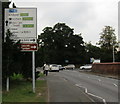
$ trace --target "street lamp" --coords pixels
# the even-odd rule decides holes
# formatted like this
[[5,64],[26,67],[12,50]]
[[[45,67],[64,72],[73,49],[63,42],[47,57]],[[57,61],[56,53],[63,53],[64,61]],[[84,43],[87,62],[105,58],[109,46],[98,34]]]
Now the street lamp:
[[115,58],[114,51],[114,44],[113,46],[113,62],[115,62]]
[[115,55],[114,52],[115,54],[114,49],[114,41],[113,43],[113,62],[115,62]]
[[67,48],[68,46],[66,43],[65,47]]

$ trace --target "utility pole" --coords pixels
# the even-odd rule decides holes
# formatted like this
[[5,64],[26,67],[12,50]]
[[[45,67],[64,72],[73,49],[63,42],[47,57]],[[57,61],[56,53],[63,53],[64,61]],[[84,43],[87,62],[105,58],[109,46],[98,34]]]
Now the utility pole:
[[115,58],[114,49],[114,44],[113,46],[113,62],[115,62]]
[[114,49],[114,40],[112,39],[113,51],[113,64],[115,61],[115,55],[114,52],[115,54]]

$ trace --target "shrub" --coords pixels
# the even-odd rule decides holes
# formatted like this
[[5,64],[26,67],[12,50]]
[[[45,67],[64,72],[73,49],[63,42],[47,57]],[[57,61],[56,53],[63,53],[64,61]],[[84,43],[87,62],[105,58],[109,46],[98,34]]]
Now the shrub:
[[17,73],[13,73],[13,75],[9,77],[13,80],[22,80],[23,79],[23,75],[18,73],[16,74]]

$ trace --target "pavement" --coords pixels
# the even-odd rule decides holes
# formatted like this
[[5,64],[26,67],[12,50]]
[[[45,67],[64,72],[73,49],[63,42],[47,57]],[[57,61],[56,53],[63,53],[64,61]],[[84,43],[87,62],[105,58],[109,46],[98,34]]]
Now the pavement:
[[105,104],[107,104],[109,102],[118,102],[118,81],[117,79],[113,79],[90,74],[80,73],[80,72],[76,70],[77,71],[67,70],[62,70],[64,71],[56,72],[50,72],[48,76],[46,77],[48,85],[49,93],[49,102],[101,102]]

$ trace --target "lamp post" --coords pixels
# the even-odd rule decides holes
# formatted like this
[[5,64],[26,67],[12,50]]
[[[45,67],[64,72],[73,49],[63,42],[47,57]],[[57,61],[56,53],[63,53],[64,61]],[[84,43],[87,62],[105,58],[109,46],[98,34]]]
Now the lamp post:
[[115,58],[114,49],[114,44],[113,46],[113,62],[115,62]]
[[114,41],[113,43],[113,64],[115,61],[115,55],[114,52],[115,54],[114,49]]

